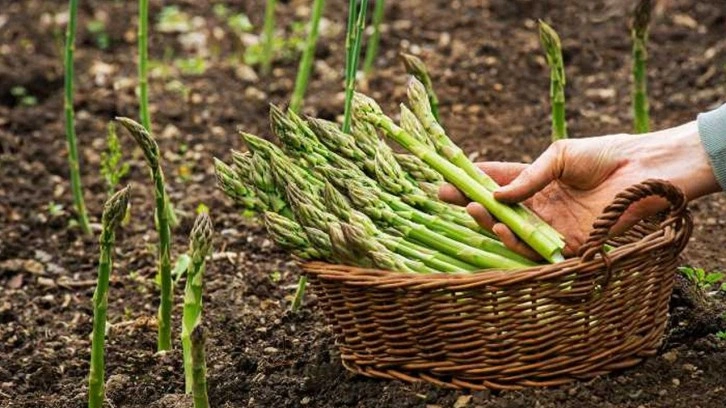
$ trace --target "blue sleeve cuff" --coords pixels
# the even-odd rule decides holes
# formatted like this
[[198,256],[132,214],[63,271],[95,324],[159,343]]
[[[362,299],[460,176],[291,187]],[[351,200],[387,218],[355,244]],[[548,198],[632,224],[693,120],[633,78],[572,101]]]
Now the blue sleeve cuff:
[[699,114],[697,118],[698,129],[701,141],[708,155],[715,176],[722,189],[726,192],[726,104],[714,110]]

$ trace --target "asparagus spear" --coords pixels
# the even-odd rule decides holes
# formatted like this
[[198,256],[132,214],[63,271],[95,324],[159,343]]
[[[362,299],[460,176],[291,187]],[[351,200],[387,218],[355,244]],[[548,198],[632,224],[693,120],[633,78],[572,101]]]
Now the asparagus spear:
[[348,188],[349,197],[362,212],[374,219],[387,224],[396,229],[405,235],[435,249],[473,265],[483,268],[518,268],[531,265],[531,262],[525,263],[463,244],[460,242],[433,231],[422,225],[405,218],[392,210],[368,190],[354,185]]
[[209,408],[209,404],[207,391],[206,374],[206,360],[205,353],[206,333],[201,323],[194,327],[190,338],[191,342],[192,378],[192,392],[194,404],[194,408]]
[[186,389],[186,393],[191,393],[193,386],[193,373],[191,337],[193,328],[201,324],[202,308],[203,276],[206,258],[211,249],[213,230],[213,226],[208,213],[203,212],[198,215],[190,234],[190,251],[192,260],[186,276],[186,280],[183,310],[181,334]]
[[645,133],[649,132],[649,110],[647,94],[647,78],[646,65],[648,56],[647,52],[648,28],[651,18],[652,0],[639,0],[634,11],[631,30],[631,35],[633,43],[632,48],[633,64],[632,68],[633,76],[633,109],[635,133]]
[[214,158],[215,173],[218,187],[237,204],[242,206],[244,209],[256,212],[261,211],[265,206],[255,195],[255,194],[240,181],[232,168],[217,158]]
[[276,146],[270,142],[253,135],[243,132],[242,135],[249,148],[256,154],[260,155],[263,160],[275,160],[283,167],[298,170],[296,173],[300,178],[302,185],[315,189],[322,188],[322,182],[319,180],[308,171],[302,168],[293,162]]
[[439,101],[433,89],[433,85],[429,74],[424,63],[417,57],[411,54],[401,53],[400,55],[405,67],[406,67],[407,72],[423,84],[431,109],[431,113],[436,122],[440,123],[440,119],[438,109]]
[[329,242],[322,248],[314,245],[306,234],[302,226],[294,220],[267,210],[264,214],[264,223],[267,230],[274,241],[281,246],[292,251],[294,255],[306,260],[320,259],[323,260],[330,257],[329,249]]
[[160,165],[160,155],[157,143],[143,126],[128,118],[118,117],[115,119],[128,130],[142,150],[150,169],[155,188],[157,230],[159,235],[159,264],[158,269],[161,282],[161,297],[158,315],[158,340],[157,345],[158,351],[166,351],[171,349],[171,314],[173,302],[172,297],[171,259],[170,255],[171,245],[168,197],[166,191],[163,172]]
[[557,140],[567,138],[566,122],[565,117],[565,83],[566,81],[560,39],[556,31],[540,19],[539,26],[540,39],[545,52],[547,62],[550,68],[550,98],[552,106],[552,140]]
[[65,125],[68,153],[69,170],[74,206],[77,213],[79,226],[84,234],[90,234],[90,227],[84,199],[80,170],[80,166],[74,120],[73,90],[75,36],[78,5],[78,0],[69,0],[69,19],[66,32],[66,40],[64,48],[64,66],[65,70],[64,81],[64,101]]
[[442,176],[414,155],[408,154],[398,154],[395,154],[395,158],[404,171],[419,183],[419,187],[422,188],[421,183],[432,183],[436,185],[437,190],[439,185],[445,181]]
[[299,279],[296,291],[294,295],[293,300],[291,303],[291,312],[297,312],[301,307],[305,292],[307,283],[307,276],[301,275]]
[[318,29],[325,1],[323,0],[314,0],[312,12],[308,30],[309,30],[304,50],[300,60],[293,93],[290,103],[290,109],[293,111],[299,111],[308,82],[311,70],[318,37]]
[[[380,108],[372,99],[357,93],[354,102],[355,112],[358,117],[367,121],[385,131],[388,136],[428,164],[472,199],[484,205],[492,214],[511,228],[518,236],[532,247],[538,253],[551,262],[556,262],[562,259],[561,253],[564,243],[555,243],[549,234],[544,233],[534,225],[528,222],[511,207],[502,204],[495,200],[492,193],[485,188],[481,188],[482,184],[461,168],[448,161],[404,131],[383,114]],[[484,175],[477,168],[475,174]],[[464,156],[467,162],[474,168],[472,163]]]
[[277,0],[267,0],[265,10],[263,32],[262,36],[263,48],[261,59],[262,72],[265,74],[269,74],[272,65],[274,46],[273,48],[274,40],[275,16],[275,9]]
[[129,186],[114,194],[105,204],[102,217],[102,229],[99,241],[101,252],[99,261],[97,285],[93,297],[93,308],[94,312],[89,380],[89,408],[102,408],[105,393],[104,388],[104,355],[106,320],[108,301],[109,278],[112,270],[113,250],[115,239],[115,231],[124,217],[128,206]]

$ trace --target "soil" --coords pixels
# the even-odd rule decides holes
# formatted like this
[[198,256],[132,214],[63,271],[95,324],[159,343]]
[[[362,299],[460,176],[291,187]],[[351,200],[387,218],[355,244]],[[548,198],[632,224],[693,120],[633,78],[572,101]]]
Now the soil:
[[[722,299],[709,295],[696,304],[678,290],[673,300],[671,328],[661,353],[638,366],[589,381],[553,388],[506,392],[460,392],[351,375],[342,367],[332,334],[311,294],[299,314],[287,312],[299,271],[291,259],[268,240],[258,222],[241,214],[215,187],[211,157],[229,158],[229,148],[242,148],[236,128],[267,136],[267,103],[285,103],[290,94],[297,65],[295,58],[278,58],[270,75],[257,74],[239,62],[241,44],[206,2],[178,1],[179,9],[193,16],[191,33],[152,33],[150,54],[153,58],[150,95],[154,130],[163,153],[170,195],[182,223],[174,230],[174,255],[183,254],[196,207],[202,202],[210,208],[217,231],[214,256],[206,271],[205,324],[208,330],[209,396],[214,407],[723,407],[726,345],[713,334],[726,328],[720,315]],[[62,45],[66,2],[6,1],[0,11],[0,407],[85,407],[97,239],[83,236],[73,222],[64,137]],[[568,119],[572,138],[630,130],[628,0],[599,0],[580,2],[489,0],[403,1],[387,2],[381,46],[374,73],[361,85],[391,113],[403,99],[405,76],[396,55],[403,50],[420,54],[429,66],[439,95],[443,120],[458,143],[477,159],[530,161],[548,146],[548,79],[534,24],[539,17],[552,23],[562,36],[568,77]],[[124,182],[132,186],[132,221],[119,232],[109,299],[109,333],[107,343],[107,391],[109,407],[191,407],[183,392],[180,351],[155,354],[155,241],[152,192],[142,157],[127,134],[118,132],[131,171]],[[107,188],[98,170],[107,121],[117,115],[136,117],[135,74],[135,2],[81,1],[76,57],[76,116],[86,201],[96,230]],[[726,9],[717,1],[662,0],[651,31],[649,77],[653,124],[658,129],[693,120],[697,113],[716,106],[726,93]],[[304,112],[332,119],[342,110],[343,37],[346,8],[343,1],[329,1]],[[724,200],[721,194],[691,203],[697,225],[683,262],[713,271],[725,266]],[[290,35],[292,23],[309,15],[308,2],[291,0],[278,5],[278,30]],[[259,31],[265,2],[228,1],[229,10],[245,12]],[[173,59],[204,56],[207,70],[197,75],[171,68]],[[103,50],[86,27],[91,20],[104,21],[110,45]],[[151,0],[152,21],[170,2]],[[20,101],[17,87],[23,87],[36,101]],[[194,48],[197,39],[206,37],[206,43]]]

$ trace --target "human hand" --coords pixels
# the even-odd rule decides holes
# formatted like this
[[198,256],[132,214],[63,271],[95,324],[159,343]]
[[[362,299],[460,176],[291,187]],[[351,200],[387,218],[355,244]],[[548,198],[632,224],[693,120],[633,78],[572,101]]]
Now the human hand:
[[[586,240],[595,220],[618,193],[628,187],[649,178],[665,179],[683,190],[689,200],[720,190],[710,166],[708,157],[701,144],[696,126],[693,122],[676,128],[642,135],[623,134],[579,139],[569,139],[555,142],[532,164],[496,162],[479,163],[479,167],[501,186],[494,194],[496,199],[508,203],[523,202],[565,237],[565,255],[572,255]],[[479,224],[495,233],[507,247],[536,260],[538,255],[517,237],[508,227],[494,219],[482,205],[472,202],[453,186],[446,184],[440,190],[439,195],[442,200],[460,205],[466,205],[467,211]],[[622,232],[642,219],[666,208],[667,202],[661,198],[650,197],[632,205],[613,228],[614,235]]]

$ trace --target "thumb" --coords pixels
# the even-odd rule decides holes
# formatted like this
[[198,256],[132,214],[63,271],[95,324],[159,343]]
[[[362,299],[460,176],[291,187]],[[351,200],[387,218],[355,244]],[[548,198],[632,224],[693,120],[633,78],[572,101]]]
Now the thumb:
[[494,193],[494,197],[498,200],[503,202],[514,203],[524,201],[540,191],[561,174],[564,165],[562,158],[562,142],[559,141],[554,143],[537,159],[508,184],[497,189]]

